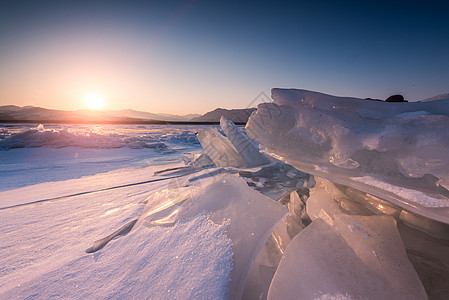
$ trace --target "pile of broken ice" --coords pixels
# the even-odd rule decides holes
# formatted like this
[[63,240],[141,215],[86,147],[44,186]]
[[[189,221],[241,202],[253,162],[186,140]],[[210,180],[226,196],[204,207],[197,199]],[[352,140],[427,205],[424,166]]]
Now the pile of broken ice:
[[[379,101],[338,97],[302,90],[272,89],[273,103],[262,103],[251,117],[246,127],[248,135],[266,147],[266,151],[279,159],[315,176],[317,183],[306,195],[302,190],[293,191],[287,203],[291,215],[295,215],[298,223],[304,227],[302,215],[304,210],[312,222],[287,245],[269,287],[268,299],[326,299],[330,298],[345,299],[406,299],[445,298],[449,293],[449,188],[449,99],[410,103],[390,103]],[[303,202],[296,200],[299,192]],[[292,200],[299,204],[291,207]]]
[[150,197],[141,217],[129,226],[170,226],[180,220],[206,212],[214,223],[227,225],[227,234],[233,245],[233,264],[228,299],[370,299],[443,299],[449,295],[449,194],[447,190],[449,177],[449,132],[449,99],[416,103],[387,103],[379,101],[335,97],[307,91],[273,89],[274,103],[261,104],[248,122],[246,130],[251,139],[237,126],[222,117],[220,126],[226,137],[213,128],[200,131],[197,136],[205,151],[188,162],[187,166],[160,172],[158,176],[179,176],[174,184]]

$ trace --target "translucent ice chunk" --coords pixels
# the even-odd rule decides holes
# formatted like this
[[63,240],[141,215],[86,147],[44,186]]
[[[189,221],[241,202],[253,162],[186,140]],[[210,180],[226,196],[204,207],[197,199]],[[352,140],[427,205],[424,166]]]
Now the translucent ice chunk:
[[196,154],[191,162],[189,162],[189,165],[197,167],[210,166],[214,165],[214,163],[210,157],[206,154],[202,153],[198,154]]
[[283,253],[279,249],[276,241],[273,236],[270,236],[254,262],[247,280],[242,299],[249,300],[259,300],[266,299],[269,287]]
[[[387,278],[378,276],[375,269],[371,269],[371,265],[367,265],[360,259],[342,236],[328,224],[319,219],[310,225],[293,239],[284,253],[269,289],[268,299],[314,299],[329,295],[345,295],[349,299],[427,299],[426,294],[419,280],[410,282],[405,288],[401,285],[398,289],[397,283],[403,281],[394,279],[395,283],[391,283]],[[404,273],[410,271],[417,278],[408,261],[407,267],[393,266],[387,269],[400,269],[401,275],[407,278],[414,277]],[[379,255],[379,261],[386,257]],[[385,243],[381,243],[380,247],[384,247]]]
[[314,299],[327,294],[347,294],[356,299],[372,298],[385,299],[389,298],[388,286],[370,272],[366,266],[362,263],[340,235],[322,220],[316,220],[293,239],[284,253],[270,286],[267,299]]
[[449,244],[447,240],[438,239],[425,233],[424,231],[413,228],[409,226],[405,223],[399,222],[398,227],[401,237],[407,250],[408,256],[416,270],[427,292],[430,299],[446,299],[449,294],[449,255]]
[[293,89],[272,89],[272,97],[275,103],[264,103],[259,105],[257,110],[250,118],[246,126],[247,135],[266,147],[268,153],[296,167],[300,170],[362,191],[381,198],[422,216],[449,224],[449,151],[449,130],[449,99],[423,102],[394,103],[345,97],[338,97],[305,90]]
[[264,154],[260,153],[257,144],[252,140],[240,129],[230,121],[223,116],[222,116],[220,120],[220,124],[221,128],[228,138],[237,150],[245,163],[247,167],[254,167],[264,165],[272,163]]
[[449,240],[449,225],[442,223],[426,218],[421,217],[409,212],[402,210],[399,216],[399,219],[409,226],[425,232],[430,235],[439,239],[445,240]]
[[297,191],[293,191],[286,194],[277,201],[288,207],[289,212],[287,216],[274,230],[272,235],[276,241],[278,248],[282,253],[286,248],[292,239],[300,232],[309,224],[310,224],[310,220],[306,212],[306,208]]
[[245,167],[245,164],[242,158],[236,149],[228,139],[219,133],[216,129],[212,128],[208,128],[199,131],[197,136],[206,154],[210,157],[217,167],[223,167],[227,166],[238,167]]
[[390,216],[353,216],[340,214],[342,215],[335,216],[334,228],[345,240],[354,251],[358,257],[369,269],[373,273],[391,286],[396,293],[401,295],[405,299],[426,299],[426,294],[417,274],[407,257],[405,249],[397,228],[395,219]]
[[317,183],[315,187],[310,190],[310,196],[307,201],[306,210],[308,215],[312,221],[321,218],[331,225],[333,225],[334,216],[340,214],[344,212],[339,206],[337,202],[334,199],[339,196],[335,194],[342,194],[335,187],[332,183],[324,179],[316,178]]
[[343,191],[349,198],[352,202],[356,202],[373,213],[379,215],[391,215],[397,219],[401,213],[401,209],[391,203],[369,194],[360,191],[350,187],[340,186],[345,191]]

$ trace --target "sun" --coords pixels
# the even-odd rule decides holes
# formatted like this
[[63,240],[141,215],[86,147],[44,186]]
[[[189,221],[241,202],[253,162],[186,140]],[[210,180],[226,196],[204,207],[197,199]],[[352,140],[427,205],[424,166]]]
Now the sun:
[[98,94],[93,93],[86,95],[84,99],[85,104],[91,109],[94,110],[98,110],[103,108],[105,104],[104,98],[100,95]]

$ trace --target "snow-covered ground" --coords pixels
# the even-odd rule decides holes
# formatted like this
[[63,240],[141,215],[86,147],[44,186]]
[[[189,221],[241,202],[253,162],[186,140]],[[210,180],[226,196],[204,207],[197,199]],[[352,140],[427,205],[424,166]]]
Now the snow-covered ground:
[[214,126],[71,126],[3,126],[0,144],[1,171],[0,202],[0,298],[46,298],[227,299],[445,299],[449,291],[449,204],[447,186],[447,132],[443,130],[448,123],[447,99],[418,103],[395,103],[336,97],[308,91],[274,89],[274,103],[261,104],[249,120],[246,131],[259,145],[231,122],[221,118],[221,135]]
[[[218,299],[226,297],[232,268],[232,255],[231,242],[224,233],[226,226],[213,224],[204,214],[179,222],[171,228],[158,227],[148,228],[142,226],[124,238],[115,240],[102,250],[89,255],[85,252],[96,240],[108,235],[131,220],[139,217],[144,206],[143,201],[156,190],[171,182],[158,182],[67,198],[45,203],[1,210],[0,264],[1,268],[0,299],[27,298],[46,299],[55,297],[85,299],[111,298],[162,299],[182,299],[189,298]],[[130,177],[136,180],[144,180],[151,176],[155,168],[145,168],[137,175],[135,170],[118,171],[53,183],[54,190],[64,193],[67,188],[82,190],[96,182],[110,183]],[[48,184],[33,185],[29,191],[37,199],[46,197]],[[3,193],[1,199],[7,198]]]

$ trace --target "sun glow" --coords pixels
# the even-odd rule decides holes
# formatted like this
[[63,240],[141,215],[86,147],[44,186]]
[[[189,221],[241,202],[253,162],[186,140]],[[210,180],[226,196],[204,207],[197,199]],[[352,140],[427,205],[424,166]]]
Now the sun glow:
[[92,93],[85,96],[84,101],[88,108],[94,110],[98,110],[103,108],[105,103],[104,99],[101,95]]

